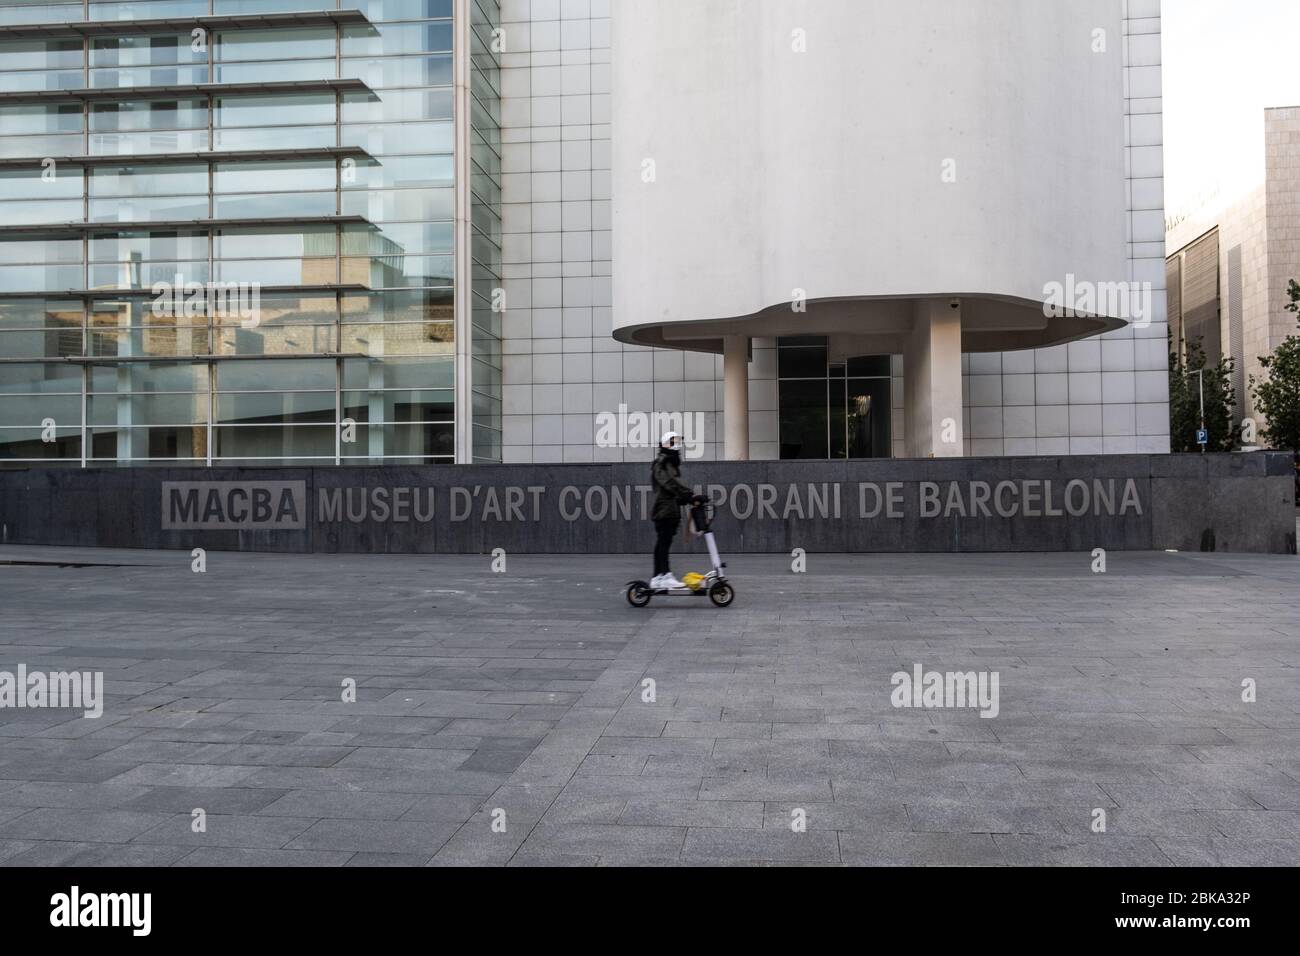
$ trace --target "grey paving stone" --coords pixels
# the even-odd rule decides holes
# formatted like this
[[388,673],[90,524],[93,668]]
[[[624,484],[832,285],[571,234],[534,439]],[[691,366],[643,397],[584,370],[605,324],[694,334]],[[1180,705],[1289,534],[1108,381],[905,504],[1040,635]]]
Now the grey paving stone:
[[693,828],[688,830],[681,858],[690,863],[708,863],[718,861],[751,861],[836,863],[840,861],[839,843],[836,834],[809,830],[803,833],[796,833],[786,828],[759,829]]
[[842,862],[857,865],[885,866],[920,865],[965,866],[994,866],[1009,863],[999,846],[988,834],[946,833],[873,833],[846,831],[838,834]]
[[436,822],[372,821],[329,819],[318,821],[286,844],[285,849],[302,850],[340,850],[407,853],[428,851],[431,857],[454,832],[455,826]]
[[618,824],[682,827],[715,827],[739,829],[762,829],[764,825],[764,808],[762,803],[752,802],[701,800],[628,800],[618,819]]
[[132,843],[181,846],[241,847],[246,848],[280,848],[313,824],[315,818],[217,814],[206,813],[203,832],[194,832],[194,817],[186,812],[133,838]]
[[198,847],[176,861],[175,865],[191,867],[323,867],[344,866],[355,854],[351,851],[279,850],[221,847]]
[[[174,554],[130,553],[130,567],[77,569],[77,589],[58,567],[8,567],[0,578],[0,663],[104,669],[110,695],[102,722],[51,712],[0,711],[0,860],[113,862],[189,865],[764,865],[787,864],[1295,865],[1300,785],[1300,613],[1294,602],[1300,567],[1293,557],[1121,554],[1125,573],[1093,577],[1075,555],[821,555],[796,588],[779,556],[747,555],[733,562],[747,586],[729,611],[685,617],[670,605],[638,613],[610,588],[607,601],[573,599],[579,581],[631,575],[633,556],[514,559],[507,601],[485,604],[477,558],[220,554],[219,572],[195,577]],[[890,674],[918,662],[930,670],[998,669],[1002,712],[991,721],[966,710],[896,710],[889,701]],[[231,847],[154,843],[199,805],[224,825]],[[1240,675],[1256,676],[1265,692],[1254,706],[1239,702]],[[360,584],[343,603],[323,562]],[[359,701],[345,705],[338,694],[343,675],[358,679]],[[504,805],[510,832],[493,835],[488,824],[493,807]],[[1108,833],[1089,832],[1092,808],[1108,809]],[[808,811],[808,833],[789,833],[793,808]],[[640,702],[642,677],[657,680],[658,701]],[[177,619],[176,600],[205,613]],[[439,580],[436,611],[430,608],[429,579]]]

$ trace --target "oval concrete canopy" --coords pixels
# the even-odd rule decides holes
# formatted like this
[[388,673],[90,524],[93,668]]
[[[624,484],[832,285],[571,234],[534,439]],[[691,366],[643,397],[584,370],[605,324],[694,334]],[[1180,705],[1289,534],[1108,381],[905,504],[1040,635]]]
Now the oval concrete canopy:
[[[784,0],[779,2],[621,0],[612,6],[613,78],[613,335],[623,342],[720,352],[723,336],[828,335],[835,353],[898,353],[916,310],[939,300],[959,303],[964,352],[1040,348],[1123,327],[1131,313],[1123,73],[1122,0],[1045,3],[1040,0]],[[1049,287],[1111,289],[1124,284],[1123,296],[1064,300],[1079,311],[1044,310]]]

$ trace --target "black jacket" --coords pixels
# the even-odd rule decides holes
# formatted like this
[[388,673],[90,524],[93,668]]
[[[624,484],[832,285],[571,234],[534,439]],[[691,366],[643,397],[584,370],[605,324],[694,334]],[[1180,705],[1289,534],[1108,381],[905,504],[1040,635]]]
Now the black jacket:
[[651,517],[655,520],[667,518],[680,518],[680,507],[689,503],[694,495],[694,491],[680,480],[680,469],[671,456],[660,450],[652,466],[652,484],[655,490],[655,498]]

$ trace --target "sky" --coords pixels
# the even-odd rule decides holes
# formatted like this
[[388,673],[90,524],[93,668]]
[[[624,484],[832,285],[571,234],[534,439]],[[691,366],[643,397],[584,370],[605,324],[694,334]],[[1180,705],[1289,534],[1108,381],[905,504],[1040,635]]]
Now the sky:
[[1162,7],[1162,40],[1166,218],[1233,199],[1257,185],[1262,175],[1263,110],[1267,107],[1300,105],[1300,0],[1164,0]]

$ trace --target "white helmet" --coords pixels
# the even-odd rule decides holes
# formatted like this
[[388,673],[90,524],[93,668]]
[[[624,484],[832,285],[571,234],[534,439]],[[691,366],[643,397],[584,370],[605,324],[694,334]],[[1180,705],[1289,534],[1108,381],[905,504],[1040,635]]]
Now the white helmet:
[[661,448],[670,449],[680,447],[681,443],[681,437],[677,432],[669,431],[664,434],[661,439]]

